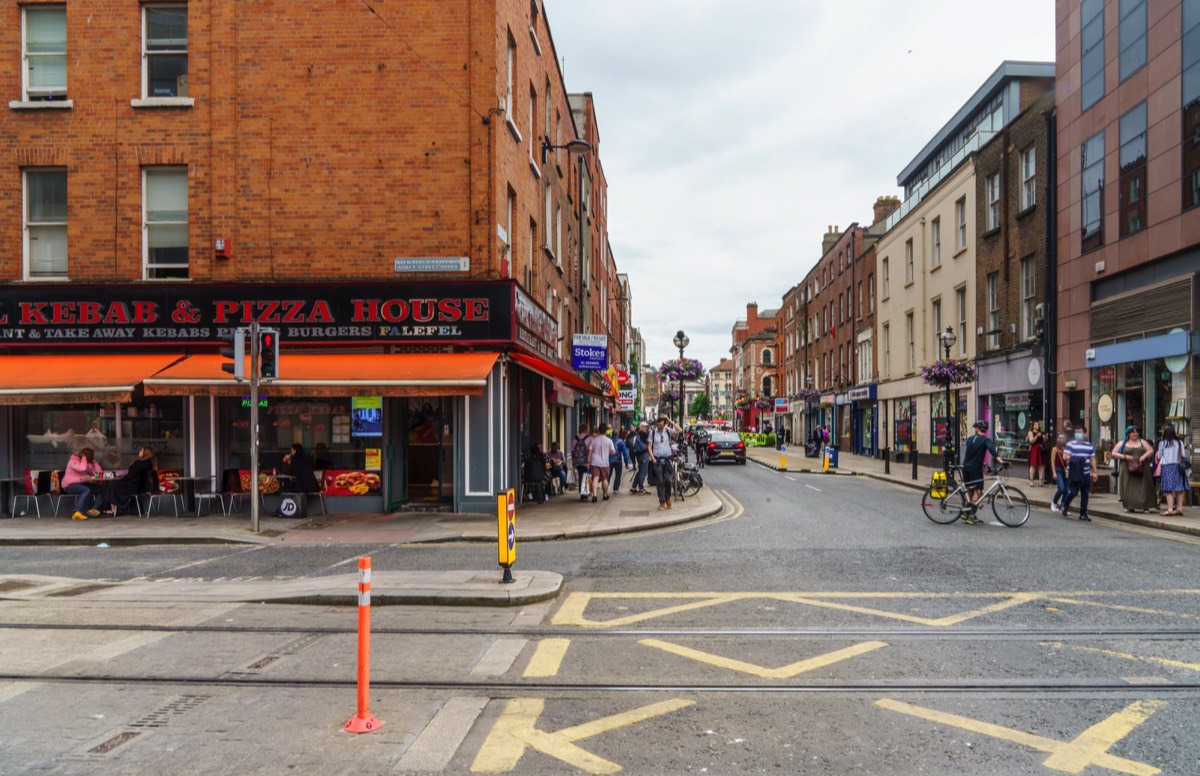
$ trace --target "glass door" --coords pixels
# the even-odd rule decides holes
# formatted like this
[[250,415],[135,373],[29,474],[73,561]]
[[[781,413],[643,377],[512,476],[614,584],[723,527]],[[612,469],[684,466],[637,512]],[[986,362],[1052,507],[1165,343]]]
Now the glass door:
[[407,398],[403,420],[404,430],[403,441],[408,497],[408,503],[438,503],[452,500],[454,490],[453,479],[453,458],[452,399],[441,397]]

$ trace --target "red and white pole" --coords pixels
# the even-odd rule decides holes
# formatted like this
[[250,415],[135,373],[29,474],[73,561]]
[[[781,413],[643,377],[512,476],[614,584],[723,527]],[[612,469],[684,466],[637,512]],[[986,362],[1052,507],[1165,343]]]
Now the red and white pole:
[[359,558],[358,650],[357,695],[357,714],[344,724],[345,731],[356,733],[367,733],[379,728],[382,724],[378,719],[369,713],[370,635],[370,611],[371,557],[365,556]]

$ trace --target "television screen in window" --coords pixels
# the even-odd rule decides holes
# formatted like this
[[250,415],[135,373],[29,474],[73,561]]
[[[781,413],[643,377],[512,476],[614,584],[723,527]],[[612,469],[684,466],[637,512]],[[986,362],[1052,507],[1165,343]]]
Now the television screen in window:
[[383,432],[382,421],[382,397],[352,397],[351,437],[369,437],[382,436]]

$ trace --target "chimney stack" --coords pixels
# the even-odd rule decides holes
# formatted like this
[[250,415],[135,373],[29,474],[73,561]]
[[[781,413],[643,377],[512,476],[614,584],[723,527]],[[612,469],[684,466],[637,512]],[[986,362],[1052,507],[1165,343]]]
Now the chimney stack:
[[822,245],[822,256],[828,252],[841,236],[839,227],[835,226],[829,226],[826,233],[823,238]]
[[900,199],[895,196],[883,196],[878,197],[873,207],[874,211],[874,218],[873,225],[886,219],[900,207],[901,203]]

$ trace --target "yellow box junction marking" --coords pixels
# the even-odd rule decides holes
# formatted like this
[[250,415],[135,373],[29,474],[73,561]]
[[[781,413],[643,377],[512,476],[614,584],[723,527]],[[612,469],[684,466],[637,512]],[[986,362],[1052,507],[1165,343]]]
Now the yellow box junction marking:
[[516,767],[527,748],[534,749],[588,773],[599,774],[618,773],[622,767],[599,757],[575,745],[577,741],[631,725],[694,705],[694,701],[675,699],[653,704],[553,732],[539,731],[535,725],[544,708],[545,700],[537,698],[510,699],[471,766],[472,773],[505,773]]
[[524,677],[552,677],[557,675],[570,643],[570,639],[560,638],[551,638],[540,641],[524,673]]
[[1165,705],[1166,701],[1137,701],[1086,730],[1072,741],[1064,742],[985,722],[889,699],[876,700],[876,705],[882,708],[1015,743],[1052,755],[1042,763],[1050,769],[1077,774],[1092,765],[1135,776],[1152,776],[1159,773],[1159,769],[1146,764],[1109,754],[1107,750]]
[[1145,614],[1173,616],[1184,619],[1200,619],[1200,615],[1165,610],[1151,609],[1126,605],[1112,604],[1107,604],[1096,601],[1089,601],[1072,598],[1061,597],[1049,599],[1053,602],[1081,606],[1088,606],[1113,610]]
[[885,642],[871,641],[804,660],[779,668],[772,669],[743,661],[732,659],[654,639],[643,639],[639,643],[656,649],[718,667],[749,674],[765,679],[786,679],[888,646]]
[[1152,663],[1168,667],[1179,668],[1200,672],[1200,663],[1191,663],[1163,658],[1144,656],[1093,647],[1067,645],[1061,642],[1045,642],[1041,644],[1058,649],[1071,649],[1077,651],[1095,653],[1137,662],[1143,662]]
[[[1086,599],[1151,595],[1199,596],[1200,589],[1172,590],[1086,591],[1032,591],[1021,593],[990,593],[848,592],[763,592],[729,593],[706,592],[696,593],[651,592],[639,593],[570,593],[552,619],[553,624],[589,628],[620,627],[705,608],[758,599],[829,608],[934,627],[946,627],[1029,603],[1041,601],[1110,607],[1116,609],[1162,614],[1173,614],[1182,618],[1194,618],[1198,615],[1138,609],[1117,604],[1104,604]],[[939,618],[928,618],[850,603],[852,599],[873,601],[954,600],[966,602],[992,601],[987,605]],[[680,602],[643,612],[605,619],[589,617],[586,612],[591,602],[604,600],[651,600]]]

